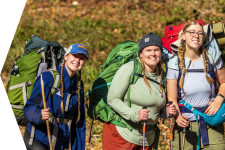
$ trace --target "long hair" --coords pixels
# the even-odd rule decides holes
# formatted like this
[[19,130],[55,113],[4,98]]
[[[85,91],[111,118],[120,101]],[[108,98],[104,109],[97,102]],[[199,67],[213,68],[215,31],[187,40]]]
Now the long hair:
[[61,67],[61,106],[60,106],[62,114],[64,114],[64,108],[63,104],[64,92],[64,78],[63,71],[65,63],[65,59],[64,59],[62,64]]
[[[63,103],[64,93],[64,80],[63,69],[65,65],[65,60],[64,58],[61,68],[61,94],[62,92],[61,97],[61,106],[60,106],[62,114],[64,114],[64,107]],[[79,76],[78,89],[78,93],[77,91],[78,97],[78,115],[76,123],[80,120],[80,100],[81,94],[80,96],[81,84],[81,71],[79,71]]]
[[[181,39],[181,43],[179,48],[177,49],[179,50],[178,53],[178,58],[180,62],[179,66],[181,70],[182,73],[181,76],[179,83],[179,86],[182,90],[183,88],[184,76],[186,72],[184,59],[184,55],[186,50],[186,44],[185,40]],[[204,70],[207,81],[209,84],[213,83],[213,79],[208,76],[207,71],[208,67],[207,58],[207,52],[203,45],[199,48],[201,54],[203,55],[204,65]],[[203,29],[203,27],[200,23],[196,22],[190,22],[188,23],[183,27],[182,31],[182,35],[186,33],[185,32],[188,28],[189,27],[192,25],[200,25]],[[204,42],[204,39],[207,37],[204,37],[203,40]]]
[[162,83],[163,85],[162,76],[163,70],[162,72],[163,68],[162,64],[163,65],[162,60],[161,59],[159,63],[158,63],[156,68],[157,68],[156,72],[157,70],[157,75],[160,81],[159,88],[160,88],[160,92],[162,95],[163,91]]
[[81,69],[79,72],[79,76],[78,89],[78,115],[76,123],[80,120],[80,100],[81,94],[80,96],[81,84]]
[[[156,73],[159,79],[161,84],[160,83],[159,85],[160,93],[162,94],[163,93],[163,89],[162,84],[161,86],[162,82],[162,61],[160,60],[161,61],[157,64],[156,69]],[[141,61],[142,69],[142,73],[144,77],[144,81],[150,93],[151,93],[151,88],[146,77],[145,70],[145,65],[143,61],[142,61],[140,57],[139,57]]]

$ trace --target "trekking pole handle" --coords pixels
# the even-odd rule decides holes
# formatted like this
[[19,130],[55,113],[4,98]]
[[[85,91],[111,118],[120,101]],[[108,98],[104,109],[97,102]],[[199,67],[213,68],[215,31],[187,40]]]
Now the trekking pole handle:
[[[172,118],[174,116],[171,114],[169,114],[169,118]],[[169,101],[168,104],[170,105],[174,102],[171,101]]]
[[[145,106],[141,109],[147,109],[147,107]],[[146,122],[146,120],[143,120],[143,122]]]
[[182,132],[185,133],[186,133],[187,129],[187,127],[184,127]]

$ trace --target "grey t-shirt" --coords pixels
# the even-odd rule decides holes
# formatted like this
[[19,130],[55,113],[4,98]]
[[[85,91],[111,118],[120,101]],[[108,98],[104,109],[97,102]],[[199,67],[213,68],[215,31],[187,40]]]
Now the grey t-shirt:
[[[206,77],[204,72],[187,72],[185,75],[183,87],[184,91],[181,91],[181,98],[182,96],[184,101],[185,101],[194,107],[204,107],[210,103],[208,102],[216,97],[214,96],[210,98],[211,92],[210,84],[207,82]],[[191,62],[188,68],[189,69],[204,69],[204,65],[201,59],[199,59],[199,60],[195,62]],[[175,69],[168,68],[167,73],[167,79],[178,79],[178,70],[173,70]],[[219,57],[219,58],[215,64],[214,65],[214,72],[222,67],[223,67],[223,62],[221,57]],[[186,115],[189,119],[189,121],[193,121],[196,120],[194,114],[190,113],[185,113],[182,115]]]

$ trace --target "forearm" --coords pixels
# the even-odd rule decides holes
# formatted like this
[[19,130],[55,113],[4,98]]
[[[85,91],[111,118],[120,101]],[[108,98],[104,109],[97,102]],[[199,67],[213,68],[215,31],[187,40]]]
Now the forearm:
[[[214,101],[220,103],[218,104],[222,104],[224,100],[225,99],[221,97],[224,96],[225,96],[225,83],[222,83],[219,88],[218,94],[217,95],[215,99],[214,100]],[[220,93],[222,96],[219,96]]]
[[218,94],[220,94],[224,96],[225,96],[225,83],[222,83],[219,88]]
[[178,103],[178,97],[177,99],[178,95],[177,82],[177,80],[175,79],[167,79],[167,99],[168,101],[172,101],[176,108],[176,112],[177,112],[175,116],[174,116],[176,120],[180,115],[181,117],[181,115]]
[[181,117],[181,115],[178,103],[177,104],[177,100],[174,100],[173,103],[175,105],[176,109],[176,115],[174,117],[176,120],[180,115]]
[[[220,94],[224,96],[225,96],[225,69],[223,66],[221,69],[217,70],[215,74],[216,74],[216,79],[220,85],[219,88],[218,94]],[[218,95],[215,99],[221,102],[222,104],[223,98],[219,96]]]

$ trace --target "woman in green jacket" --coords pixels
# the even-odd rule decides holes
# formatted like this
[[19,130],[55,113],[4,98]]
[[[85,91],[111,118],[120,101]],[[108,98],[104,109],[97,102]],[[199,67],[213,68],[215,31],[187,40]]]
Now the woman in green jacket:
[[[142,129],[143,125],[142,121],[146,120],[147,130],[145,136],[145,142],[146,150],[152,149],[155,136],[155,131],[147,128],[151,126],[155,126],[157,122],[160,115],[160,111],[164,106],[166,102],[165,92],[161,84],[157,84],[148,80],[147,77],[148,77],[162,84],[162,65],[161,61],[162,51],[162,42],[159,36],[153,33],[149,33],[140,40],[139,45],[139,59],[142,66],[142,72],[143,78],[140,77],[134,85],[130,85],[130,97],[131,107],[128,107],[127,102],[127,92],[129,85],[129,80],[131,76],[134,66],[134,62],[132,61],[129,62],[120,67],[113,79],[111,85],[109,89],[107,98],[107,102],[121,117],[125,119],[127,123],[133,127],[132,131],[127,128],[120,127],[110,123],[111,124],[104,123],[103,128],[103,150],[117,150],[128,149],[135,150],[142,149],[143,140],[143,136]],[[171,108],[174,106],[174,108],[168,112],[172,114],[175,113],[175,107],[176,106],[172,105]],[[141,109],[145,106],[148,109]]]

